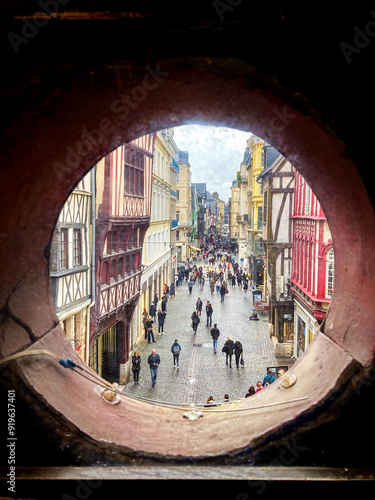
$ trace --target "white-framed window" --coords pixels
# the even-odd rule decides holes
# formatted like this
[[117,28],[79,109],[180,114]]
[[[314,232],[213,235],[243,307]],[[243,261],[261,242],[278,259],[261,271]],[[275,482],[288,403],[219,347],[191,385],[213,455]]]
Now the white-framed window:
[[327,253],[326,260],[326,298],[332,298],[332,297],[334,286],[335,271],[334,264],[334,250],[332,249]]

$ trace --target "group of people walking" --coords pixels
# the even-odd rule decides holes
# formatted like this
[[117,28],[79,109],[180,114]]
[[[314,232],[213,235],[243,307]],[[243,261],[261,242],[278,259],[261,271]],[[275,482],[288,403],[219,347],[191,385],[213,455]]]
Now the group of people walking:
[[[208,281],[212,296],[216,293],[221,296],[220,303],[224,302],[225,296],[229,293],[227,282],[233,287],[237,285],[243,288],[245,299],[248,288],[248,277],[227,253],[221,253],[220,248],[216,248],[216,252],[211,253],[213,261],[218,260],[221,264],[215,269],[203,270],[202,266],[192,265],[181,267],[177,276],[177,281],[169,286],[164,284],[161,302],[156,292],[149,310],[143,309],[143,320],[144,334],[149,344],[156,343],[152,326],[158,324],[158,334],[163,336],[167,313],[167,301],[175,295],[175,286],[182,286],[184,278],[188,283],[189,294],[191,295],[194,287],[198,282],[199,290],[203,290]],[[205,300],[205,305],[200,295],[195,302],[195,309],[191,315],[191,327],[195,335],[202,320],[202,312],[206,313],[206,328],[210,328],[214,354],[217,354],[220,331],[217,323],[213,323],[213,306],[210,300]],[[243,346],[239,340],[234,340],[228,335],[221,350],[225,355],[226,365],[231,370],[233,357],[237,368],[245,364]],[[153,348],[151,354],[146,358],[150,370],[152,387],[156,386],[158,369],[161,362],[160,355]],[[180,366],[180,355],[182,348],[177,338],[169,348],[172,354],[173,368],[179,370]],[[141,358],[139,352],[135,352],[132,358],[132,368],[134,379],[134,384],[138,385],[141,368]],[[254,389],[255,393],[262,388]],[[210,254],[208,248],[206,257]],[[253,393],[250,387],[248,393]]]

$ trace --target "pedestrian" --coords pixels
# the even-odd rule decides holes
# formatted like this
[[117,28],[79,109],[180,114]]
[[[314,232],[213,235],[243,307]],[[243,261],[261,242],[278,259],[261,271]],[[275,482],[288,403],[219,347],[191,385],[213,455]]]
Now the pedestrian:
[[164,297],[162,298],[161,309],[162,313],[163,311],[164,318],[164,322],[165,322],[167,311],[167,301],[166,297]]
[[246,280],[245,280],[243,284],[244,298],[245,300],[246,298],[246,296],[248,288],[248,284]]
[[253,320],[258,321],[259,319],[257,315],[257,312],[255,308],[253,308],[253,310],[252,314],[249,318],[249,320]]
[[167,285],[166,284],[165,292],[167,299],[168,301],[170,297],[170,287]]
[[226,293],[226,288],[224,282],[223,282],[220,288],[221,302],[224,302],[224,298]]
[[154,299],[155,307],[157,307],[159,299],[158,294],[158,292],[155,292]]
[[221,282],[220,284],[220,280],[221,279],[217,278],[216,283],[216,291],[218,295],[220,291]]
[[213,309],[211,304],[210,301],[207,301],[206,308],[206,314],[207,320],[206,325],[207,327],[212,326],[212,319]]
[[214,294],[215,284],[215,282],[213,278],[211,276],[210,286],[211,294]]
[[257,385],[256,393],[261,392],[259,391],[264,390],[264,386],[263,388],[262,383],[261,381],[258,381],[256,385]]
[[189,292],[191,295],[192,291],[192,290],[194,283],[191,278],[188,283]]
[[139,375],[140,369],[141,359],[138,352],[135,352],[133,356],[132,357],[132,368],[134,383],[135,385],[139,385]]
[[171,283],[170,288],[170,297],[175,297],[175,287],[174,283]]
[[202,301],[199,296],[196,303],[196,311],[199,317],[201,317],[201,313],[203,305]]
[[229,396],[230,395],[226,394],[224,396],[223,402],[230,402]]
[[246,392],[245,398],[249,397],[255,394],[256,391],[255,390],[254,386],[250,386],[250,389],[249,387],[247,394]]
[[148,363],[150,367],[151,378],[152,382],[152,387],[154,387],[156,383],[157,375],[157,370],[160,363],[160,357],[156,352],[154,348],[148,358]]
[[276,379],[273,374],[271,369],[269,369],[267,375],[264,377],[262,385],[264,386],[262,387],[266,387],[268,386],[276,380]]
[[165,317],[163,312],[159,307],[158,316],[158,331],[159,335],[164,334],[164,325]]
[[243,355],[243,347],[240,341],[238,340],[236,340],[234,344],[234,350],[236,365],[238,369],[239,367],[240,359]]
[[200,322],[200,318],[198,316],[196,311],[194,311],[191,317],[192,321],[192,326],[194,333],[195,334],[197,330],[198,326],[198,325]]
[[149,314],[153,319],[154,322],[156,318],[156,306],[155,302],[152,302],[150,307]]
[[211,336],[213,340],[213,348],[215,355],[217,351],[217,347],[218,339],[220,335],[220,331],[217,327],[217,324],[214,324],[214,326],[211,330]]
[[176,366],[178,370],[179,368],[179,357],[181,349],[181,347],[179,344],[177,339],[176,338],[173,345],[172,343],[171,350],[171,351],[173,355],[173,365],[174,367]]
[[142,314],[142,321],[144,332],[144,338],[146,339],[147,337],[146,322],[148,315],[147,311],[144,307]]
[[226,341],[222,349],[222,351],[226,353],[226,364],[228,367],[228,359],[229,361],[229,366],[231,369],[232,358],[234,347],[234,342],[232,341],[230,336],[228,336]]
[[209,396],[206,402],[206,405],[204,406],[210,406],[215,404],[213,396],[211,396],[213,395]]
[[154,322],[151,316],[148,316],[146,322],[147,338],[148,336],[148,343],[151,343],[151,336],[154,343],[155,341],[153,333],[152,326]]

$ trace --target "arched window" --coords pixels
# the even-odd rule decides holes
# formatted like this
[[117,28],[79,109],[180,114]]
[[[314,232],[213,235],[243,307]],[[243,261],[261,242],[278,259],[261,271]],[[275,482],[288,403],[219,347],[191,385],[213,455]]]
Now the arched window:
[[117,279],[117,275],[116,272],[117,268],[116,263],[117,265],[116,259],[112,259],[111,261],[110,270],[110,280],[115,280]]
[[130,264],[131,269],[130,270],[131,273],[134,273],[136,269],[136,253],[132,253],[131,255]]
[[332,298],[333,291],[334,287],[334,279],[335,275],[334,260],[334,250],[332,249],[327,253],[326,258],[326,298]]
[[126,275],[129,275],[130,273],[130,257],[128,253],[125,258],[125,269],[124,271]]
[[105,261],[102,263],[101,272],[101,282],[103,283],[107,283],[108,281],[108,263],[109,262]]

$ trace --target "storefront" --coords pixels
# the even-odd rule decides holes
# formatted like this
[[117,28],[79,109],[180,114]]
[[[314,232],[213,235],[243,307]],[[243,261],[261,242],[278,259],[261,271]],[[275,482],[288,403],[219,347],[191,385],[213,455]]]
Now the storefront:
[[295,299],[294,308],[294,328],[295,332],[294,339],[294,355],[297,359],[303,354],[312,341],[315,335],[319,329],[319,324],[317,319],[308,311]]
[[106,380],[112,383],[115,382],[120,383],[120,343],[121,321],[107,330],[95,340],[90,351],[89,366],[97,373]]

